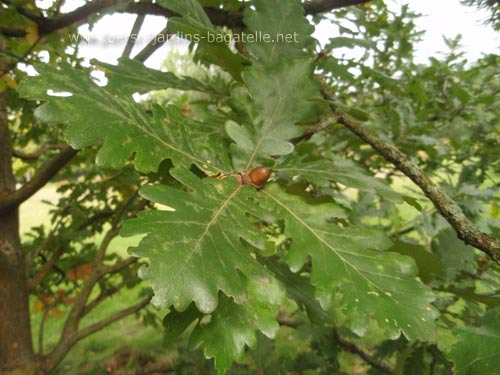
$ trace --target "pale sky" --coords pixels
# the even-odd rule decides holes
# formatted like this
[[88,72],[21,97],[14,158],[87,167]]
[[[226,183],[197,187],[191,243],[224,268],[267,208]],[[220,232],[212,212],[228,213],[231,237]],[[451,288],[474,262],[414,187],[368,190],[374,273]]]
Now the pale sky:
[[[491,26],[482,24],[489,14],[472,7],[462,6],[458,0],[386,0],[393,9],[397,9],[401,4],[406,4],[414,11],[425,15],[416,21],[418,27],[426,31],[422,41],[417,47],[417,61],[425,62],[429,56],[437,56],[447,50],[441,36],[453,37],[462,33],[462,43],[466,57],[470,60],[475,60],[485,53],[500,53],[500,33],[494,32]],[[97,23],[91,32],[86,26],[79,28],[79,32],[83,35],[91,38],[94,42],[80,44],[81,55],[88,59],[92,58],[111,63],[115,63],[117,58],[121,55],[127,38],[136,16],[127,14],[117,14],[106,16]],[[162,30],[166,22],[163,17],[147,16],[132,55],[136,53],[157,33]],[[158,69],[170,48],[185,48],[186,44],[175,40],[168,42],[153,55],[145,64]],[[315,35],[322,43],[332,35],[332,29],[327,25],[319,26]],[[73,0],[62,11],[67,12],[84,4],[79,0]],[[49,0],[42,0],[38,2],[41,6],[52,2]]]

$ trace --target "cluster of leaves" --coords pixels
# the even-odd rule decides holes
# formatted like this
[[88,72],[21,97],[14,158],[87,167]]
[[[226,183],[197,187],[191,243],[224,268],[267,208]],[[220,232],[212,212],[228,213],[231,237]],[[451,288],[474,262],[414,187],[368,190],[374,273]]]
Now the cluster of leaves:
[[[206,358],[214,358],[217,371],[224,374],[235,360],[243,360],[246,347],[261,347],[233,371],[298,371],[302,373],[330,373],[341,368],[342,341],[337,339],[335,326],[365,345],[374,347],[374,355],[396,363],[397,371],[449,373],[451,366],[436,346],[458,341],[448,352],[459,373],[471,368],[480,375],[494,362],[498,344],[473,345],[487,334],[496,335],[493,310],[483,317],[486,310],[498,306],[495,292],[499,283],[497,267],[476,256],[473,250],[460,243],[444,222],[416,196],[401,195],[390,188],[386,181],[372,176],[377,173],[390,182],[398,176],[360,142],[334,125],[310,137],[302,137],[309,127],[330,116],[331,105],[344,107],[404,150],[419,150],[421,167],[448,182],[442,186],[460,192],[459,200],[470,214],[479,220],[484,201],[493,201],[492,190],[475,188],[478,182],[485,184],[497,161],[490,147],[480,147],[471,135],[484,134],[485,142],[495,142],[494,131],[499,129],[493,115],[499,104],[495,94],[495,56],[469,69],[455,52],[444,61],[434,59],[424,68],[412,62],[412,45],[418,37],[406,6],[399,15],[390,13],[382,3],[337,13],[340,37],[331,39],[325,51],[316,56],[317,43],[311,35],[315,28],[305,19],[300,0],[254,0],[244,13],[245,30],[235,32],[271,35],[273,42],[256,41],[238,46],[238,52],[226,43],[203,40],[196,45],[195,60],[207,65],[215,64],[226,73],[203,80],[150,69],[135,61],[123,58],[116,66],[93,61],[109,78],[106,87],[98,86],[87,72],[66,64],[36,66],[39,75],[25,80],[19,90],[23,97],[46,102],[36,109],[37,119],[50,124],[66,124],[65,135],[75,149],[100,144],[97,160],[99,167],[123,170],[129,180],[117,182],[124,187],[149,181],[139,193],[155,207],[126,222],[122,236],[145,235],[132,253],[149,261],[138,273],[149,280],[155,293],[152,304],[169,311],[163,321],[168,339],[186,332],[190,348],[202,348]],[[191,36],[224,35],[230,31],[214,27],[196,0],[179,2],[157,1],[181,16],[169,20],[170,32]],[[288,316],[315,324],[301,327],[301,343],[285,362],[286,340],[276,318],[286,304]],[[191,100],[187,95],[167,105],[136,103],[131,95],[166,89],[201,92],[204,100]],[[272,177],[262,189],[238,183],[235,174],[259,166],[272,167]],[[422,211],[409,220],[400,214],[403,198]],[[340,56],[340,47],[354,47],[363,50],[363,57],[355,60]],[[471,364],[463,354],[471,345],[482,359]],[[105,194],[91,199],[105,202],[110,196],[108,189],[74,194]],[[324,88],[333,92],[334,102],[321,99]],[[282,43],[279,35],[299,35],[292,42]],[[271,345],[280,359],[263,355]],[[482,326],[457,329],[450,334],[450,327],[476,324]],[[492,220],[483,222],[492,231],[499,231]],[[224,2],[230,9],[240,4]],[[131,163],[141,178],[129,170]]]

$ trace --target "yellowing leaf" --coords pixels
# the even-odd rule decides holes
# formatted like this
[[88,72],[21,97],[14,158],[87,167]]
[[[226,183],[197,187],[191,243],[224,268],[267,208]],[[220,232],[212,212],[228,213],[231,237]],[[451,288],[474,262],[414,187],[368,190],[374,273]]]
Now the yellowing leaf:
[[26,39],[30,45],[33,45],[37,41],[39,36],[38,31],[38,29],[36,25],[35,25],[28,27],[26,30],[27,34],[26,35]]
[[16,89],[18,85],[15,79],[10,76],[11,75],[6,74],[2,76],[2,79],[8,87],[12,89]]
[[93,264],[91,263],[86,263],[67,272],[66,276],[70,281],[74,282],[80,279],[84,279],[89,276],[92,271]]

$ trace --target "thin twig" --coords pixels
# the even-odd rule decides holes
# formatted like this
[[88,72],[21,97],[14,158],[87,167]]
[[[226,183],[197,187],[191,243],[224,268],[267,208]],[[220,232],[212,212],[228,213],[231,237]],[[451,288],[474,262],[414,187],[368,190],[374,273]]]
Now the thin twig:
[[[27,284],[29,290],[32,290],[41,283],[46,276],[55,265],[60,258],[64,252],[64,246],[59,246],[52,254],[50,258],[41,266],[35,275],[30,279],[29,279]],[[63,276],[61,279],[65,278]]]
[[165,43],[170,39],[171,35],[167,30],[167,26],[161,31],[133,58],[136,60],[142,62],[146,61],[149,57],[153,54]]
[[73,149],[69,146],[65,146],[60,152],[39,168],[31,180],[26,183],[19,189],[11,193],[2,196],[0,202],[0,211],[10,209],[21,204],[33,195],[39,190],[57,174],[77,153],[78,151]]
[[53,239],[55,237],[55,233],[57,232],[61,225],[64,217],[59,217],[55,224],[41,244],[27,254],[25,258],[25,264],[27,272],[30,270],[36,257],[44,250]]
[[122,288],[126,286],[141,279],[137,276],[135,276],[126,280],[115,286],[110,286],[106,289],[101,291],[99,295],[86,305],[82,315],[87,315],[92,311],[104,301],[117,293],[122,290]]
[[358,356],[371,366],[376,369],[386,374],[393,374],[394,370],[391,366],[383,362],[379,362],[375,360],[372,354],[358,346],[354,343],[342,337],[334,330],[334,335],[338,344],[344,349]]
[[121,57],[129,57],[137,39],[137,37],[143,24],[145,19],[145,15],[137,15],[136,19],[129,35],[126,45],[122,54]]
[[41,40],[42,36],[38,36],[36,40],[21,57],[15,61],[11,63],[7,64],[7,68],[4,71],[0,73],[0,78],[7,74],[13,69],[17,66],[17,64],[24,62],[26,59],[36,47]]
[[[149,297],[143,306],[144,300],[128,309],[119,312],[100,322],[88,327],[84,331],[79,331],[78,327],[82,318],[90,296],[96,284],[113,266],[103,266],[105,255],[111,241],[118,235],[122,221],[129,209],[135,201],[138,195],[137,191],[132,194],[127,199],[116,212],[115,216],[111,224],[111,228],[107,231],[97,251],[92,271],[85,281],[80,291],[75,300],[73,307],[69,313],[58,342],[53,351],[46,356],[46,362],[49,370],[56,366],[63,359],[66,354],[75,343],[82,338],[121,318],[145,306],[149,301]],[[141,201],[132,212],[133,214],[145,204]],[[126,264],[119,262],[120,266]]]
[[44,154],[48,151],[53,150],[61,150],[68,146],[61,144],[54,144],[52,145],[47,145],[43,146],[32,152],[27,152],[20,150],[13,150],[13,156],[23,160],[34,160],[38,159]]
[[114,322],[119,320],[140,310],[149,304],[152,296],[149,296],[144,298],[138,303],[123,310],[117,312],[98,322],[79,330],[75,338],[75,341],[78,341],[88,336],[93,333],[98,331],[111,324]]

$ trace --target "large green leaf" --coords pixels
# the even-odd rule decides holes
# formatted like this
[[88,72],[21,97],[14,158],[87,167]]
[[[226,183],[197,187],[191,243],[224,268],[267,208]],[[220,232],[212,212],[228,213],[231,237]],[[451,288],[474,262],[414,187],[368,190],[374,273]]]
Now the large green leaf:
[[181,90],[193,90],[205,92],[211,91],[206,85],[191,77],[178,77],[170,72],[164,72],[146,67],[140,62],[132,59],[124,58],[120,58],[118,65],[113,65],[94,60],[90,61],[95,65],[106,73],[108,80],[106,87],[108,91],[112,91],[122,96],[132,95],[137,92],[143,94],[155,90],[159,90],[169,88],[175,88]]
[[186,18],[189,18],[205,26],[210,27],[213,25],[203,9],[200,4],[197,0],[184,0],[180,1],[164,0],[158,0],[157,3],[163,7],[171,10]]
[[154,107],[153,115],[148,114],[143,107],[134,102],[131,97],[115,95],[104,87],[100,87],[93,82],[86,73],[63,63],[58,68],[47,65],[37,65],[36,69],[41,75],[24,80],[18,92],[25,98],[48,101],[35,110],[37,117],[45,123],[67,123],[66,135],[71,146],[77,149],[103,142],[96,160],[102,165],[119,168],[134,154],[136,168],[142,172],[155,171],[164,159],[171,158],[175,165],[190,167],[193,163],[203,170],[212,171],[229,170],[227,156],[219,134],[220,125],[198,123],[184,116],[174,106],[163,109],[158,106]]
[[219,66],[232,75],[235,79],[239,80],[244,66],[249,64],[246,58],[241,55],[232,51],[229,46],[231,39],[230,34],[219,31],[212,24],[206,13],[197,0],[175,1],[163,0],[159,0],[158,4],[179,14],[183,17],[173,17],[169,19],[167,27],[169,32],[173,35],[183,38],[198,45],[197,52],[197,56],[205,61]]
[[406,242],[398,239],[391,248],[390,251],[396,252],[400,254],[412,257],[415,261],[419,270],[419,276],[424,283],[428,284],[434,280],[441,280],[445,278],[445,270],[442,263],[439,258],[432,253],[426,250],[424,246]]
[[333,317],[331,313],[324,311],[315,297],[315,290],[308,278],[297,273],[292,272],[286,264],[278,260],[277,257],[260,257],[259,261],[272,271],[274,275],[286,288],[288,296],[292,298],[300,308],[305,308],[309,318],[313,323],[320,324],[327,322],[331,324]]
[[241,124],[231,121],[226,124],[226,130],[228,134],[236,143],[232,149],[234,166],[238,169],[247,169],[254,165],[272,163],[270,156],[290,154],[294,149],[289,140],[302,134],[304,130],[297,123],[313,116],[318,107],[311,101],[319,95],[319,85],[311,79],[312,69],[309,60],[301,58],[282,62],[269,68],[248,68],[243,73],[243,81],[246,87],[235,85],[232,90],[231,99],[232,108],[240,115]]
[[223,373],[229,369],[233,361],[243,358],[245,346],[255,348],[257,342],[255,331],[259,330],[268,337],[273,338],[279,326],[275,318],[280,304],[284,302],[282,288],[275,282],[269,283],[249,283],[247,290],[249,298],[245,303],[239,304],[221,294],[218,308],[213,314],[203,315],[192,304],[184,312],[170,311],[163,321],[167,339],[173,339],[184,331],[195,322],[190,338],[189,346],[193,349],[202,347],[207,358],[215,358],[215,366],[219,373]]
[[273,281],[269,283],[250,283],[248,287],[248,301],[243,304],[237,304],[227,298],[222,298],[217,310],[212,315],[209,324],[198,324],[194,330],[190,339],[191,348],[203,347],[206,358],[215,357],[215,366],[220,375],[230,368],[232,361],[243,359],[245,345],[255,348],[257,341],[255,331],[259,330],[267,336],[273,338],[279,327],[276,317],[279,307],[283,302],[283,292],[279,284]]
[[246,280],[269,282],[270,274],[253,258],[248,246],[244,246],[243,240],[257,248],[264,248],[263,238],[257,228],[245,214],[255,211],[255,205],[252,201],[256,190],[252,187],[239,185],[235,178],[230,177],[222,181],[209,179],[203,181],[184,169],[174,169],[170,173],[192,191],[186,192],[164,185],[150,185],[142,187],[141,194],[147,199],[161,204],[173,207],[175,211],[158,210],[142,212],[137,218],[126,222],[122,234],[126,236],[148,233],[147,235],[133,251],[136,255],[150,259],[150,265],[142,270],[142,276],[150,279],[155,293],[153,304],[164,307],[172,306],[182,312],[193,300],[199,310],[205,313],[212,313],[217,305],[219,291],[241,303],[247,298]]
[[432,291],[416,280],[417,269],[412,259],[398,254],[380,251],[388,248],[391,244],[383,233],[358,227],[354,228],[342,228],[328,221],[330,217],[330,204],[313,205],[307,204],[300,198],[287,193],[275,184],[267,186],[263,193],[276,215],[285,219],[285,232],[291,239],[291,246],[286,259],[292,270],[296,272],[302,268],[310,256],[312,260],[311,283],[316,287],[316,295],[325,311],[337,306],[346,315],[346,322],[353,331],[359,334],[365,334],[370,316],[393,338],[397,338],[401,332],[410,339],[421,338],[431,340],[435,337],[434,312],[429,304],[435,298]]
[[234,52],[229,48],[230,35],[220,31],[212,27],[208,27],[188,18],[187,19],[175,17],[170,19],[168,23],[168,30],[172,34],[186,39],[191,42],[197,43],[198,47],[196,52],[196,56],[209,63],[217,65],[229,73],[235,80],[241,80],[241,73],[245,66],[251,64],[243,55]]
[[453,229],[447,228],[439,233],[432,242],[432,249],[434,254],[440,259],[449,282],[457,281],[465,271],[473,275],[476,271],[476,263],[475,261],[476,255],[472,247],[464,244],[461,240],[457,238],[456,234]]
[[311,37],[314,27],[307,20],[304,16],[304,11],[300,0],[254,0],[251,6],[247,6],[245,9],[244,21],[248,28],[247,42],[246,46],[248,50],[259,64],[265,64],[270,65],[275,63],[284,57],[292,58],[305,54],[304,49],[314,44],[315,40]]
[[490,375],[498,372],[498,366],[500,359],[500,308],[488,311],[481,321],[478,327],[458,327],[454,329],[455,336],[460,340],[449,349],[449,357],[455,362],[455,373],[458,375]]
[[401,195],[392,189],[384,180],[368,175],[358,166],[353,162],[347,159],[336,157],[332,160],[324,159],[313,161],[305,161],[294,155],[292,155],[280,163],[276,170],[294,181],[303,180],[320,186],[324,186],[332,182],[338,183],[364,191],[378,194],[387,199],[397,202],[402,202]]

